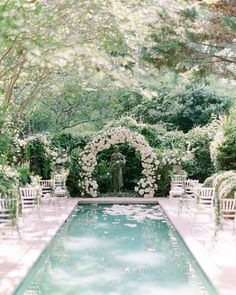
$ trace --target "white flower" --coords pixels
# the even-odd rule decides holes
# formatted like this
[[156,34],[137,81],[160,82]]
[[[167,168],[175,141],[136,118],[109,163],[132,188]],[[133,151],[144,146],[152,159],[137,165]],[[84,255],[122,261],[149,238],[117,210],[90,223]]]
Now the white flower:
[[[85,189],[86,194],[96,196],[98,187],[96,181],[92,180],[92,173],[97,163],[96,159],[96,155],[98,152],[111,147],[111,145],[126,142],[130,143],[136,150],[140,152],[141,156],[142,165],[144,169],[142,172],[145,178],[141,178],[134,190],[140,194],[140,195],[144,195],[144,189],[148,184],[149,188],[148,192],[152,191],[151,187],[154,182],[155,184],[155,165],[159,164],[156,158],[156,155],[143,136],[124,127],[117,127],[100,132],[89,144],[85,147],[84,152],[81,153],[82,171],[80,176],[82,180],[87,178],[86,182],[82,181],[81,187]],[[154,196],[154,190],[153,193]]]
[[139,193],[141,196],[144,194],[144,190],[142,189],[141,190],[140,188]]

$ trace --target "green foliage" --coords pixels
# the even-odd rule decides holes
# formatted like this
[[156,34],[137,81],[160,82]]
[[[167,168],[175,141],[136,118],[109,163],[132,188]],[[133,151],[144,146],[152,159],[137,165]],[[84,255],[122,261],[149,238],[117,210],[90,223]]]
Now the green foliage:
[[169,124],[169,129],[171,125],[173,130],[177,128],[185,132],[186,132],[192,129],[193,127],[205,125],[211,121],[213,114],[217,116],[227,113],[231,105],[230,99],[225,97],[219,97],[216,93],[210,92],[203,88],[196,87],[193,85],[189,85],[181,92],[177,94],[166,93],[166,90],[162,92],[156,97],[151,100],[144,103],[138,107],[135,116],[142,118],[144,122],[151,124],[156,124],[160,122],[164,122]]
[[232,177],[235,177],[236,172],[231,170],[229,171],[223,171],[217,174],[214,178],[213,182],[213,186],[215,189],[216,193],[219,193],[219,189],[220,189],[222,183],[226,180]]
[[218,171],[225,170],[236,170],[236,120],[235,109],[232,109],[228,117],[225,117],[222,121],[220,128],[221,129],[219,130],[223,132],[223,139],[216,147],[215,164],[216,168]]
[[19,180],[20,186],[24,186],[29,183],[30,183],[30,177],[32,174],[29,169],[28,167],[20,167],[22,168],[18,168],[17,170],[19,174]]
[[[124,191],[133,191],[136,184],[141,177],[142,166],[141,165],[140,155],[128,144],[124,143],[125,144],[119,144],[120,151],[126,158],[126,163],[123,169],[123,173]],[[93,173],[93,176],[96,180],[98,184],[98,189],[100,193],[107,193],[112,191],[112,172],[111,168],[110,163],[111,156],[113,152],[113,147],[105,150],[101,152],[97,155],[97,165]]]
[[178,5],[178,9],[174,9],[174,13],[172,9],[167,8],[159,14],[159,19],[155,24],[151,25],[152,31],[151,37],[153,41],[152,46],[147,46],[143,52],[145,53],[144,58],[156,66],[158,69],[167,67],[179,73],[188,72],[190,71],[199,78],[205,77],[211,73],[221,76],[228,77],[235,80],[235,73],[233,69],[235,63],[234,44],[235,20],[235,6],[232,1],[192,1],[190,4],[189,1],[173,1],[173,5]]
[[213,183],[215,175],[214,173],[214,175],[207,177],[204,182],[202,186],[205,187],[211,187],[212,188],[213,187]]
[[37,138],[34,139],[29,141],[26,146],[25,151],[26,159],[29,160],[30,164],[30,170],[34,175],[38,175],[40,176],[44,179],[50,179],[51,169],[51,160],[47,152],[45,144],[41,139]]
[[186,134],[187,142],[188,140],[189,149],[192,150],[194,157],[190,160],[183,163],[183,168],[187,173],[190,178],[197,179],[202,183],[206,178],[210,176],[215,172],[215,168],[212,162],[209,147],[214,135],[214,131],[212,130],[210,125],[203,128],[198,127],[192,130]]
[[0,164],[0,197],[5,198],[14,198],[18,197],[19,176],[19,175],[16,170],[12,167]]
[[79,187],[78,182],[80,178],[80,168],[79,164],[80,154],[82,150],[80,148],[76,148],[71,152],[70,156],[71,162],[70,160],[69,172],[66,183],[69,193],[71,197],[76,197],[81,196],[81,193]]
[[218,147],[217,151],[216,164],[216,168],[219,170],[236,170],[236,131],[234,132],[224,140],[223,144]]
[[64,150],[66,152],[70,154],[74,148],[84,148],[88,141],[88,138],[84,136],[77,136],[73,135],[70,133],[57,133],[53,135],[50,142],[50,146],[54,149]]
[[234,16],[228,17],[230,16],[224,16],[220,19],[222,19],[222,23],[233,32],[235,33],[236,31],[236,17]]
[[221,199],[224,198],[229,198],[234,199],[236,191],[236,173],[232,176],[224,180],[221,184],[219,188],[219,196]]
[[157,169],[156,174],[157,172],[158,181],[158,185],[157,196],[160,197],[167,196],[170,189],[171,179],[171,173],[173,169],[172,165],[168,164],[163,165],[162,163]]
[[105,158],[105,153],[108,157],[111,154],[104,151],[103,154],[103,155],[98,156],[98,163],[96,167],[95,168],[93,175],[98,184],[98,191],[103,194],[112,191],[112,172],[111,167],[109,162],[109,158],[107,158],[104,160],[101,158]]
[[219,199],[228,198],[234,198],[236,191],[236,171],[234,170],[231,170],[227,171],[223,171],[213,175],[213,186]]

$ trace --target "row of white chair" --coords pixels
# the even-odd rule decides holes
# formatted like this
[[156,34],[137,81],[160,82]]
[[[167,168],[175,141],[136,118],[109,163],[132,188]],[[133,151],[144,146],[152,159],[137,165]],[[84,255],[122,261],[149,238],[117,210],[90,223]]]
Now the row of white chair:
[[40,180],[40,187],[21,187],[19,190],[20,198],[0,198],[0,224],[8,224],[16,221],[18,217],[20,208],[23,214],[40,204],[40,200],[52,200],[58,197],[68,196],[66,185],[66,179],[64,175],[56,175],[53,180]]
[[65,175],[61,174],[57,174],[59,175],[55,175],[53,179],[47,180],[40,180],[40,186],[42,189],[42,195],[44,196],[47,194],[58,196],[63,196],[67,195],[66,183],[66,179]]
[[[172,178],[171,187],[169,194],[169,197],[177,201],[177,206],[178,212],[181,212],[184,206],[188,209],[192,209],[189,212],[194,213],[195,219],[197,215],[208,213],[212,218],[215,217],[216,206],[218,201],[216,199],[215,189],[207,187],[202,187],[197,180],[184,179],[183,177],[178,176]],[[219,216],[222,224],[223,219],[229,219],[234,221],[233,226],[235,225],[236,219],[236,198],[230,199],[221,199],[219,202],[220,205],[219,210],[220,208]]]

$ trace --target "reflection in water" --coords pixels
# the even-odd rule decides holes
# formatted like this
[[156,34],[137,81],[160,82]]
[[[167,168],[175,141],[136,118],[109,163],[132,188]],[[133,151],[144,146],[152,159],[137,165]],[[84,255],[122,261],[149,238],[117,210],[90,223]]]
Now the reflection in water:
[[186,256],[185,251],[180,246],[173,232],[163,216],[159,206],[133,205],[118,205],[108,206],[86,205],[78,207],[76,214],[70,218],[64,227],[57,235],[55,239],[28,276],[20,289],[16,294],[26,294],[31,291],[35,294],[78,295],[76,294],[91,295],[98,294],[120,295],[173,294],[177,292],[181,294],[208,294],[199,279]]

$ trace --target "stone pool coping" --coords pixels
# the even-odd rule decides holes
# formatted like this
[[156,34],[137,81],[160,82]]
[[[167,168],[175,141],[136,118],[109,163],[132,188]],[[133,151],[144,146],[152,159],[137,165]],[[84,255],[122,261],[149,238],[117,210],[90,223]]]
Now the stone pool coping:
[[15,229],[9,228],[0,228],[0,295],[11,295],[31,268],[65,221],[67,219],[78,203],[78,198],[68,199],[62,198],[52,202],[43,203],[38,207],[34,208],[19,221],[19,234]]
[[88,204],[92,203],[103,204],[158,204],[158,199],[156,198],[147,198],[129,197],[102,197],[98,198],[79,198],[78,201],[79,204]]
[[160,205],[170,221],[173,225],[204,272],[220,295],[232,295],[236,294],[236,233],[233,229],[232,224],[224,224],[223,230],[219,230],[216,234],[215,231],[214,221],[209,220],[209,216],[199,215],[196,220],[188,209],[178,211],[176,202],[173,206],[173,200],[166,198],[157,198]]

